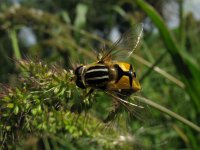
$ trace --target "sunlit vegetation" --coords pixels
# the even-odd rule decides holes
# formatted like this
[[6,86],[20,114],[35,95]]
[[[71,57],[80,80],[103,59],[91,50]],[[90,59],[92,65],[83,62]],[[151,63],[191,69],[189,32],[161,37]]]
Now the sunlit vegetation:
[[[128,1],[91,1],[87,0],[77,1],[51,0],[47,1],[21,0],[14,4],[9,1],[0,2],[0,83],[0,148],[6,149],[85,149],[199,149],[200,133],[199,121],[200,105],[200,69],[199,65],[200,57],[199,51],[200,45],[200,36],[199,23],[190,13],[185,17],[182,0],[176,2],[180,8],[180,25],[172,30],[168,28],[161,12],[162,0],[157,3],[142,0]],[[73,70],[77,65],[90,63],[96,61],[96,55],[102,47],[109,47],[112,43],[109,38],[110,31],[117,27],[120,34],[134,27],[134,25],[143,22],[148,19],[148,29],[144,27],[143,39],[129,61],[133,65],[143,89],[130,97],[130,102],[145,108],[133,110],[135,116],[131,116],[124,108],[113,121],[107,123],[103,122],[112,109],[112,98],[102,91],[95,91],[90,97],[84,98],[87,91],[78,88],[75,84]]]

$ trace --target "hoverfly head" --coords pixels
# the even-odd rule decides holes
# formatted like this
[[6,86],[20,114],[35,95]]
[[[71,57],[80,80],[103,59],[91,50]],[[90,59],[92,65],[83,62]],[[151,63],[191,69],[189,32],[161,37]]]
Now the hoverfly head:
[[83,65],[80,66],[75,69],[75,82],[78,87],[84,89],[86,88],[84,84],[82,79],[83,73],[83,69],[84,69]]

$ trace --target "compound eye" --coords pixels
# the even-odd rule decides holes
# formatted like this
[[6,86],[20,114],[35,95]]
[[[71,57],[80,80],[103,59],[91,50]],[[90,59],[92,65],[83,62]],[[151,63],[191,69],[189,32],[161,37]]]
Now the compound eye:
[[83,66],[80,66],[76,68],[75,73],[76,76],[80,76],[83,68]]
[[79,77],[76,81],[76,85],[80,88],[85,89],[86,88],[83,83],[81,79]]
[[76,85],[80,88],[85,89],[86,88],[84,84],[83,83],[81,76],[82,76],[83,66],[78,66],[80,67],[77,67],[75,71],[76,81]]

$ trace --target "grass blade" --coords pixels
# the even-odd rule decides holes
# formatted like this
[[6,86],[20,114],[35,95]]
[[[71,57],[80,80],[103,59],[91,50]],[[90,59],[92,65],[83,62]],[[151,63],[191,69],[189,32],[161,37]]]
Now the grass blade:
[[193,103],[195,109],[199,112],[200,110],[200,100],[199,102],[200,94],[200,77],[199,79],[200,73],[200,69],[196,62],[184,51],[181,51],[181,50],[174,38],[167,27],[164,21],[155,9],[143,0],[136,0],[135,2],[139,5],[142,10],[147,13],[147,14],[151,19],[158,29],[160,33],[167,50],[170,54],[175,66],[180,75],[181,75],[182,79],[186,86],[185,90],[190,96]]
[[200,127],[188,120],[181,116],[166,108],[146,98],[137,96],[133,96],[130,98],[133,98],[134,100],[134,98],[139,100],[141,102],[151,106],[151,107],[155,108],[160,111],[165,113],[166,114],[167,114],[172,117],[189,126],[195,130],[199,132],[200,132]]

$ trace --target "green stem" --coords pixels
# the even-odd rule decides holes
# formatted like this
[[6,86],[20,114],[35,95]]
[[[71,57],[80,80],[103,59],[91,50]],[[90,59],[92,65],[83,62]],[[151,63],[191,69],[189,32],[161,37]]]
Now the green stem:
[[17,60],[21,60],[21,54],[19,48],[17,37],[16,30],[14,29],[13,28],[10,32],[10,36],[12,44],[13,52],[14,50],[14,55]]
[[163,59],[165,57],[167,53],[167,51],[165,51],[152,65],[142,76],[140,80],[141,84],[145,78],[146,77],[152,72],[153,68],[157,66]]
[[154,108],[155,108],[160,111],[165,113],[166,114],[167,114],[172,117],[189,126],[195,130],[199,132],[200,132],[200,127],[188,120],[179,115],[172,111],[152,101],[146,98],[137,96],[132,96],[133,100],[135,98],[139,100],[141,102],[151,106]]
[[183,15],[183,10],[184,12],[183,7],[183,0],[179,0],[178,3],[179,1],[179,17],[180,21],[179,32],[179,37],[181,48],[182,49],[186,48],[185,47],[185,30],[184,32],[185,23]]

